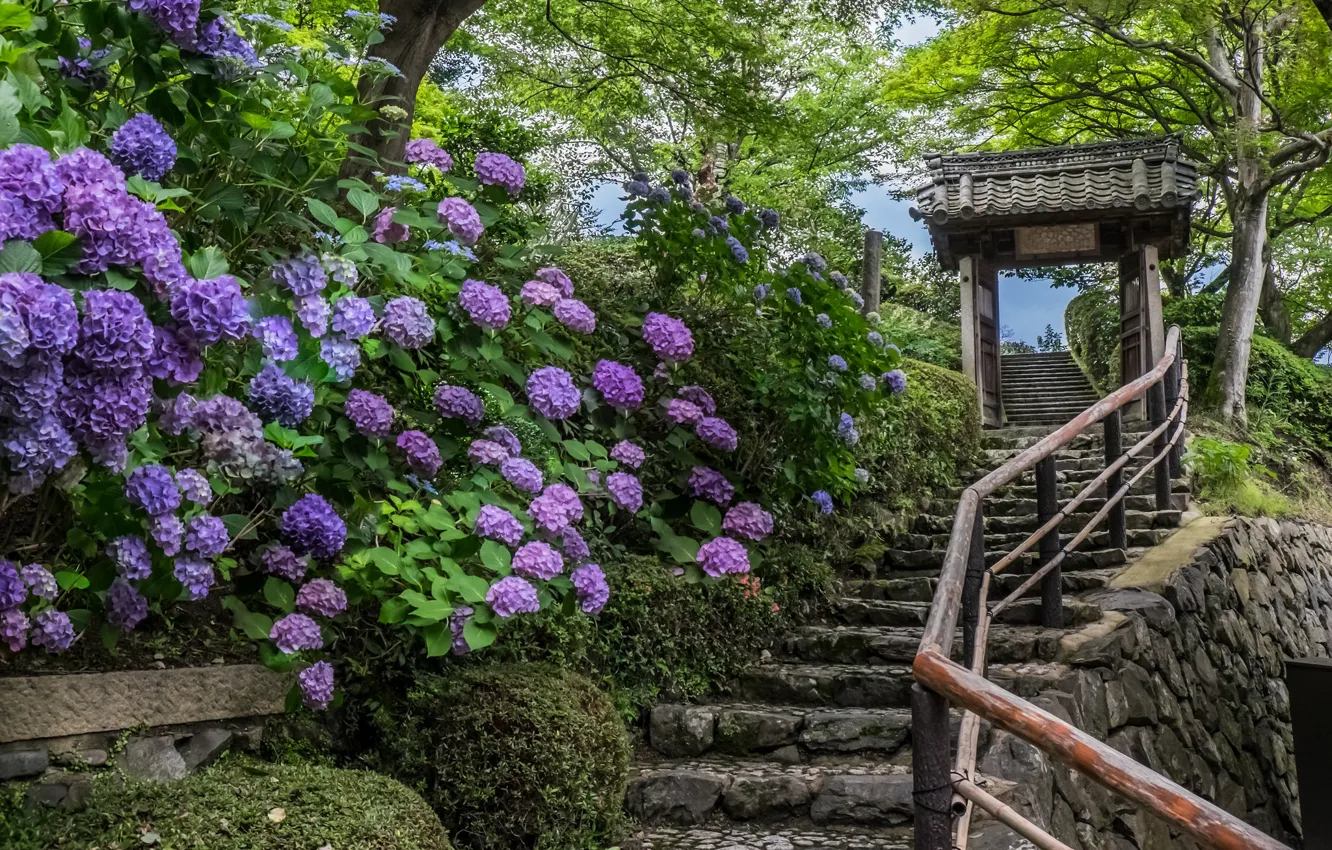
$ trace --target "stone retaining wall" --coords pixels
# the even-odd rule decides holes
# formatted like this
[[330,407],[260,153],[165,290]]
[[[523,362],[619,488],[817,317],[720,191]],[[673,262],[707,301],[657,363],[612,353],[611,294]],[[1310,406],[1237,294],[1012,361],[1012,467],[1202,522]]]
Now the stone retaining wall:
[[[1332,645],[1332,529],[1317,525],[1236,518],[1215,537],[1141,585],[1102,591],[1090,598],[1107,612],[1103,621],[1064,639],[1058,660],[1069,667],[1066,675],[1034,701],[1293,847],[1299,846],[1300,818],[1288,693],[1284,680],[1284,658],[1328,656]],[[1019,782],[1012,799],[1072,847],[1084,850],[1162,850],[1195,846],[1073,772],[1051,763],[1028,744],[996,731],[978,770]]]

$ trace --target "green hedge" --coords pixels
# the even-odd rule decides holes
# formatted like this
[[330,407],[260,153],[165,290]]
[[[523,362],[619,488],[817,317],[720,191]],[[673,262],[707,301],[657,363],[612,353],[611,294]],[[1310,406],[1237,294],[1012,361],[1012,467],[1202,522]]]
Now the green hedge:
[[544,664],[480,664],[460,666],[443,675],[420,676],[405,698],[382,710],[378,719],[379,746],[367,761],[418,789],[440,815],[459,847],[487,850],[568,850],[608,846],[620,833],[630,750],[625,730],[611,700],[584,677]]
[[417,793],[390,778],[375,773],[307,765],[278,765],[236,756],[174,784],[122,781],[117,774],[107,773],[96,779],[89,805],[81,811],[35,809],[23,805],[18,791],[0,804],[0,846],[10,850],[53,850],[57,848],[168,848],[172,850],[287,850],[328,846],[341,850],[451,850],[442,823]]
[[1065,329],[1069,347],[1075,359],[1091,380],[1097,392],[1104,396],[1120,386],[1120,314],[1117,294],[1104,289],[1090,289],[1073,298],[1068,304],[1065,314]]
[[886,339],[897,345],[906,357],[956,371],[961,371],[961,332],[959,324],[943,322],[915,309],[892,303],[883,303],[879,310],[882,319],[880,329]]

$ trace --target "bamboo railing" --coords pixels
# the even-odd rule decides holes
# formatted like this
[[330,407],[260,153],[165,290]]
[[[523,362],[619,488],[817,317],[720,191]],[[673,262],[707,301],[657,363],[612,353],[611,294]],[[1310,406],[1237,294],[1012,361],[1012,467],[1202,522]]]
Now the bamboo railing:
[[[1040,583],[1043,626],[1063,626],[1061,563],[1101,525],[1107,523],[1112,547],[1126,547],[1125,497],[1146,474],[1153,473],[1157,509],[1170,508],[1173,478],[1179,476],[1188,405],[1188,378],[1177,327],[1169,329],[1164,354],[1151,371],[1103,399],[962,492],[921,646],[912,664],[916,682],[911,691],[916,850],[966,850],[973,811],[978,807],[1042,850],[1070,850],[1065,845],[974,783],[978,740],[982,719],[1019,737],[1050,756],[1150,812],[1204,846],[1221,850],[1289,850],[1281,843],[1116,750],[984,678],[988,634],[994,617]],[[985,568],[984,505],[986,498],[1030,469],[1035,471],[1039,528],[992,567]],[[1104,426],[1106,468],[1060,508],[1054,455],[1097,422]],[[1035,546],[1039,552],[1039,568],[1014,591],[992,605],[988,600],[992,577],[1010,567]],[[1122,449],[1122,408],[1145,397],[1152,430],[1126,451]],[[1066,544],[1060,545],[1060,524],[1103,486],[1107,495],[1104,505]],[[956,755],[950,753],[949,704],[964,710]],[[963,664],[950,660],[958,619],[963,625]],[[1126,481],[1127,464],[1150,450],[1150,458]]]

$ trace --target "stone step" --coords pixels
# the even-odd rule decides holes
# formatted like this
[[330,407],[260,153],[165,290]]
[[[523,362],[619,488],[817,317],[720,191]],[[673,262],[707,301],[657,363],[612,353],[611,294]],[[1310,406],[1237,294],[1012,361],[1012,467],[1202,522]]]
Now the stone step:
[[654,707],[649,718],[649,743],[654,751],[668,758],[691,758],[710,753],[739,757],[767,754],[772,761],[797,763],[852,754],[885,758],[909,750],[911,715],[909,708],[817,708],[799,705],[774,705],[739,703],[724,703],[713,705],[666,704]]
[[860,829],[848,827],[766,827],[743,824],[722,824],[694,827],[657,826],[636,836],[640,850],[911,850],[914,846],[913,831],[908,827],[891,829],[879,828]]
[[[986,429],[982,433],[983,438],[995,437],[1000,439],[1029,440],[1033,443],[1052,432],[1048,429],[1033,427],[1012,427]],[[1141,434],[1153,429],[1143,420],[1122,421],[1122,433],[1126,436],[1133,433]],[[1099,439],[1103,434],[1103,426],[1100,422],[1091,426],[1073,440],[1085,438],[1090,439],[1094,438]]]
[[[894,627],[924,626],[931,606],[929,602],[908,602],[844,597],[834,601],[831,614],[837,622],[848,625]],[[1023,599],[1006,608],[998,615],[997,622],[1006,625],[1030,625],[1040,622],[1040,599]],[[1073,597],[1064,597],[1064,622],[1071,626],[1093,622],[1100,619],[1102,612],[1098,607]]]
[[[894,541],[895,547],[904,550],[946,549],[949,542],[949,534],[940,533],[931,535],[915,534],[898,536]],[[987,551],[1010,552],[1026,540],[1029,535],[1037,529],[1034,522],[1031,531],[1004,533],[987,533],[985,537],[985,547]],[[1127,531],[1127,544],[1133,547],[1147,547],[1156,545],[1172,533],[1172,528],[1134,528]],[[1097,531],[1081,544],[1074,551],[1087,551],[1109,546],[1109,531]],[[1081,529],[1069,519],[1062,528],[1062,541],[1066,542]],[[1106,527],[1103,522],[1099,528]]]
[[[943,565],[945,550],[917,550],[913,551],[889,550],[884,555],[884,564],[894,570],[910,572],[927,572],[936,576]],[[1101,549],[1088,551],[1076,551],[1069,554],[1061,564],[1061,571],[1076,571],[1088,569],[1101,569],[1126,563],[1127,559],[1126,553],[1120,549]],[[1024,553],[1012,568],[1014,574],[1031,573],[1035,565],[1037,556],[1033,553]],[[986,566],[992,566],[1003,558],[1004,552],[986,552]]]
[[[1037,494],[1036,484],[1023,482],[1006,485],[993,493],[994,498],[1035,499]],[[1080,493],[1088,481],[1092,480],[1097,476],[1093,475],[1081,481],[1059,481],[1056,490],[1056,497],[1062,505]],[[1140,479],[1130,490],[1128,495],[1155,495],[1155,478],[1149,474]],[[937,490],[940,496],[951,499],[958,499],[965,488],[961,484]],[[1191,494],[1191,487],[1187,479],[1177,479],[1172,482],[1172,493]],[[1092,492],[1104,495],[1106,485],[1102,484],[1097,486]]]
[[[987,522],[985,530],[994,532],[1025,530],[1021,528],[995,527],[987,520],[992,519],[1018,517],[1035,517],[1037,512],[1036,498],[1002,498],[993,496],[984,500],[983,509]],[[1173,506],[1167,511],[1157,511],[1155,494],[1126,495],[1122,501],[1127,513],[1168,513],[1172,518],[1158,520],[1134,527],[1170,526],[1178,521],[1176,514],[1187,508],[1187,493],[1177,493],[1172,496]],[[930,502],[924,516],[940,518],[946,518],[945,530],[951,531],[952,522],[958,506],[958,499],[937,499]],[[1080,505],[1077,513],[1070,515],[1067,521],[1074,524],[1069,527],[1082,527],[1077,518],[1082,517],[1084,522],[1105,505],[1105,498],[1089,498]],[[935,527],[927,525],[916,530],[930,533],[935,532]]]
[[912,817],[912,775],[906,767],[879,762],[809,765],[786,765],[769,761],[712,757],[637,765],[631,770],[625,809],[643,824],[692,825],[723,818],[733,821],[780,822],[901,827],[908,825]]
[[1016,366],[1002,370],[1001,377],[1001,387],[1007,389],[1012,383],[1036,383],[1044,380],[1057,381],[1080,385],[1088,388],[1092,387],[1085,375],[1075,366],[1048,368],[1032,368],[1024,366]]
[[[937,584],[937,576],[914,575],[906,577],[850,580],[844,583],[845,593],[861,598],[926,602],[932,600]],[[1060,572],[1064,593],[1077,594],[1106,587],[1119,571],[1118,566],[1099,570],[1093,569],[1074,572]],[[1016,590],[1026,576],[1006,571],[992,578],[992,596],[1004,596]]]
[[1067,403],[1059,402],[1005,405],[1004,414],[1006,421],[1022,424],[1036,422],[1052,421],[1066,423],[1083,413],[1094,401],[1087,403],[1076,401]]
[[[830,625],[813,625],[800,628],[783,638],[777,648],[778,657],[788,660],[810,663],[833,663],[871,665],[912,663],[924,632],[922,627],[889,627]],[[1067,632],[1062,629],[1047,629],[1037,626],[1019,626],[997,625],[992,627],[988,643],[988,660],[1007,663],[1034,660],[1053,661],[1060,640]],[[954,658],[961,660],[963,647],[960,629],[954,643]]]

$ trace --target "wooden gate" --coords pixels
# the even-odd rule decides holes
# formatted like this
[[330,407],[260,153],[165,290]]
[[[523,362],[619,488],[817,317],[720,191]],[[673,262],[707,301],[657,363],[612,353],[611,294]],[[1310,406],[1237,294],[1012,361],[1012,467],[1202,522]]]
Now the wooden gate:
[[976,262],[979,372],[978,379],[981,389],[982,412],[984,424],[997,427],[1002,425],[1002,396],[1000,358],[1000,334],[998,292],[998,269],[993,261],[982,258]]

